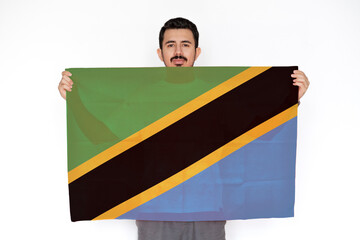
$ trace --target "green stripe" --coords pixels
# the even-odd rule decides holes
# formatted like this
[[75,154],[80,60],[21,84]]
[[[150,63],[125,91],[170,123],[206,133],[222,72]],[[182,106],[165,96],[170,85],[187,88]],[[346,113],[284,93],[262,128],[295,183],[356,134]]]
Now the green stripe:
[[[243,71],[249,67],[208,67],[174,68],[158,67],[160,68],[70,68],[66,70],[72,73],[71,78],[74,82],[73,91],[67,93],[67,102],[76,107],[71,110],[67,103],[68,125],[68,167],[69,171],[101,152],[173,111],[202,94]],[[88,123],[89,128],[79,128],[76,119]],[[89,126],[98,126],[96,130]],[[77,98],[76,92],[81,101]]]

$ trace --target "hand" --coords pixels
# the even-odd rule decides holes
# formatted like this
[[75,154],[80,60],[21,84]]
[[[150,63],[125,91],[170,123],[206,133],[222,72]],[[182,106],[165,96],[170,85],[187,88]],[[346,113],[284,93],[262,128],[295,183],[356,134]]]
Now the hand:
[[58,88],[61,96],[65,99],[66,99],[66,91],[71,91],[71,90],[73,83],[73,81],[68,77],[72,75],[71,73],[67,71],[63,71],[62,74],[62,78],[59,84]]
[[292,75],[291,73],[291,77],[295,78],[293,81],[293,85],[299,86],[298,99],[299,100],[304,95],[308,88],[310,84],[309,80],[303,72],[299,70],[294,70]]

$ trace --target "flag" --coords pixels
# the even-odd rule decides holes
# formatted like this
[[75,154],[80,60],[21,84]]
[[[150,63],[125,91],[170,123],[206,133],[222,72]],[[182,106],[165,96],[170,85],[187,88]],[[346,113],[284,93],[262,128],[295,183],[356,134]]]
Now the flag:
[[296,141],[297,125],[298,87],[293,85],[291,74],[297,67],[199,67],[177,68],[158,67],[148,68],[70,68],[66,70],[72,73],[73,87],[71,92],[67,92],[67,131],[69,195],[71,220],[127,219],[173,221],[208,221],[240,219],[294,217]]

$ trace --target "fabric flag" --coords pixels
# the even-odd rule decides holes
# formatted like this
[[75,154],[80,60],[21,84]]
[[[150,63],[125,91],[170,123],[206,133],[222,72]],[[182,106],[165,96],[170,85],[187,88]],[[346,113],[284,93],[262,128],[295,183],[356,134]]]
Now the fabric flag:
[[298,92],[298,87],[293,85],[291,74],[297,67],[205,67],[171,68],[164,67],[142,68],[69,68],[74,84],[71,92],[67,92],[68,173],[71,220],[127,219],[173,221],[207,221],[241,219],[293,217],[294,211]]

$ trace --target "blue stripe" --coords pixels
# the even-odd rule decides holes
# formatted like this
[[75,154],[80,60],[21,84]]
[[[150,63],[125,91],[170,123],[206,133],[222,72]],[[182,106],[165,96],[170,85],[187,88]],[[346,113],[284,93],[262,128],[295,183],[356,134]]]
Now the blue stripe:
[[157,220],[166,221],[200,221],[281,217],[294,217],[295,179],[296,141],[297,131],[297,116],[287,122],[269,132],[241,148],[195,176],[152,200],[118,217],[117,219]]

